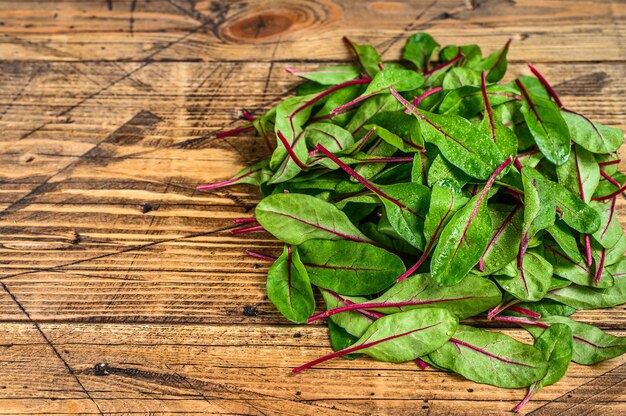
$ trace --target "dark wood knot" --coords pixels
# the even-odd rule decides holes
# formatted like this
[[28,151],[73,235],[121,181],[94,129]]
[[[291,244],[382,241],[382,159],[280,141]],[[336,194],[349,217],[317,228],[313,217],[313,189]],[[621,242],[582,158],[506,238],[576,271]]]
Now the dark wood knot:
[[325,24],[332,16],[336,17],[340,12],[334,3],[326,1],[312,1],[284,2],[277,1],[267,3],[262,6],[258,5],[244,9],[231,17],[222,25],[219,31],[222,38],[230,41],[252,43],[256,42],[263,43],[274,41],[281,35],[287,32],[294,32],[300,30],[310,30],[318,25]]

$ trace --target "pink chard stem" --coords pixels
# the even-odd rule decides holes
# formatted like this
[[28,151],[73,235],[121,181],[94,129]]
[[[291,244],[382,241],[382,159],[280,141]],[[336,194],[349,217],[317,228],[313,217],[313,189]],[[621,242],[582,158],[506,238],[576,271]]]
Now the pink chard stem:
[[592,200],[597,201],[601,201],[608,200],[617,196],[621,194],[625,191],[626,191],[626,183],[625,185],[620,187],[618,190],[608,195],[607,195],[600,197],[592,198]]
[[240,234],[254,232],[260,231],[264,231],[264,230],[263,226],[259,225],[245,228],[234,229],[230,231],[233,234]]
[[594,285],[597,287],[601,279],[602,273],[603,275],[604,264],[606,255],[606,251],[604,247],[601,250],[600,257],[596,272],[594,279]]
[[[420,102],[424,100],[426,98],[438,92],[443,90],[443,88],[441,87],[436,87],[434,88],[429,90],[414,98],[412,104],[416,107],[418,106]],[[410,113],[409,109],[405,110],[405,113]]]
[[607,180],[610,183],[618,188],[622,187],[621,186],[621,184],[603,170],[600,170],[600,172],[601,176]]
[[235,183],[260,171],[262,169],[257,169],[248,172],[239,176],[225,181],[212,184],[202,185],[195,188],[200,191],[207,190],[215,189],[227,186]]
[[506,302],[502,302],[497,306],[489,310],[487,315],[487,319],[491,320],[495,317],[500,313],[511,306],[521,302],[519,299],[514,298]]
[[435,67],[428,71],[424,72],[424,75],[427,76],[431,75],[434,73],[444,69],[454,64],[465,57],[464,53],[459,53],[456,57],[445,63],[441,65]]
[[424,370],[430,367],[429,366],[425,361],[424,362],[421,358],[417,358],[416,361],[417,365],[423,370]]
[[[493,117],[492,110],[488,97],[486,86],[487,84],[486,79],[486,75],[485,71],[482,71],[481,76],[481,90],[483,98],[485,108],[485,112],[488,118],[491,132],[492,141],[496,144],[496,137],[495,126]],[[517,163],[517,157],[516,160]]]
[[403,333],[397,334],[374,341],[368,342],[341,350],[332,353],[309,362],[292,370],[293,373],[297,373],[321,363],[337,357],[352,353],[364,349],[366,349],[375,345],[417,332],[428,329],[441,323],[434,324],[408,331]]
[[249,126],[245,126],[240,128],[230,130],[217,133],[215,136],[217,139],[234,136],[247,131],[254,130],[254,126],[250,125]]
[[541,315],[528,309],[519,307],[517,306],[509,306],[509,307],[505,309],[507,310],[521,314],[533,319],[541,319]]
[[274,256],[267,255],[249,250],[246,250],[245,253],[246,254],[251,257],[267,261],[271,261],[272,262],[274,261],[278,258]]
[[538,388],[539,382],[534,382],[536,383],[533,383],[529,390],[528,394],[525,397],[513,410],[513,412],[518,413],[524,405],[528,403],[532,398],[536,392]]
[[607,166],[615,164],[619,164],[621,160],[619,159],[614,159],[616,160],[612,160],[603,162],[598,162],[598,165],[601,166]]
[[554,89],[543,76],[532,64],[528,64],[528,66],[531,71],[537,78],[546,89],[555,102],[560,108],[564,107],[555,90]]
[[585,234],[584,238],[585,246],[586,260],[587,266],[591,266],[593,261],[592,256],[591,249],[590,236]]
[[391,197],[372,184],[347,165],[340,160],[333,154],[329,151],[321,144],[317,144],[316,147],[330,159],[349,175],[355,179],[364,186],[381,197],[391,202],[400,208],[423,220],[423,216],[407,207],[399,201]]
[[308,166],[303,163],[298,157],[295,153],[294,149],[293,148],[282,133],[282,132],[278,131],[277,134],[278,137],[283,144],[290,157],[292,158],[298,167],[303,170],[307,170]]
[[246,110],[242,110],[242,116],[249,121],[254,121],[255,119],[255,117],[247,111]]
[[257,221],[255,217],[250,217],[248,218],[242,218],[232,219],[233,223],[238,224],[242,224],[258,222]]

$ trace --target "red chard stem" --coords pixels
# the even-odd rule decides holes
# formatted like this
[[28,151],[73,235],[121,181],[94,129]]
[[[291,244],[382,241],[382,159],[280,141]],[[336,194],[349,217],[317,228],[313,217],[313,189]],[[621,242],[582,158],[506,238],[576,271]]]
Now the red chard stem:
[[251,257],[267,261],[274,261],[278,258],[274,256],[267,255],[249,250],[246,250],[245,253],[246,254]]
[[260,231],[264,231],[264,230],[263,226],[259,225],[245,228],[234,229],[230,231],[233,234],[240,234],[254,232]]
[[532,64],[528,64],[528,66],[531,71],[537,78],[546,89],[555,102],[560,108],[564,107],[555,90],[542,75]]
[[316,147],[343,170],[352,177],[364,186],[381,197],[391,202],[400,208],[423,220],[423,217],[419,213],[415,212],[399,201],[389,196],[368,181],[347,165],[340,160],[322,145],[318,143]]

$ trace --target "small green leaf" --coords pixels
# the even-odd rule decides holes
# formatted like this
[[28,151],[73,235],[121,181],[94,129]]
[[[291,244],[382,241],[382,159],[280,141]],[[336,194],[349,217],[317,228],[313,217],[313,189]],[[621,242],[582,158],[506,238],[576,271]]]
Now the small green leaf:
[[299,246],[300,255],[312,283],[320,287],[345,295],[367,295],[379,292],[389,287],[405,270],[404,264],[400,258],[384,249],[367,244],[346,240],[307,240]]
[[402,59],[412,62],[420,72],[424,72],[428,69],[429,63],[439,48],[440,46],[429,34],[423,33],[416,33],[409,37],[403,51]]
[[[626,337],[617,337],[604,332],[598,328],[591,325],[584,324],[565,317],[555,316],[545,318],[539,321],[548,326],[555,324],[564,324],[570,327],[573,337],[573,351],[572,360],[578,364],[591,365],[616,357],[626,352]],[[544,331],[542,327],[525,325],[524,327],[536,338],[540,336]]]
[[308,195],[290,193],[288,194],[274,194],[263,199],[256,207],[255,214],[257,221],[269,232],[280,240],[288,244],[298,245],[312,239],[327,239],[331,240],[346,239],[353,241],[370,242],[350,221],[344,213],[329,203]]
[[267,283],[267,293],[269,298],[279,311],[288,319],[296,323],[306,323],[308,317],[312,315],[315,309],[315,302],[308,275],[306,270],[300,260],[297,249],[289,245],[285,245],[282,255],[278,258],[270,268],[268,272]]
[[528,386],[544,377],[547,372],[548,365],[542,353],[534,347],[520,342],[502,333],[490,332],[463,325],[459,325],[458,329],[451,339],[434,352],[429,354],[429,358],[438,366],[451,370],[470,380],[480,383],[506,388],[516,388]]

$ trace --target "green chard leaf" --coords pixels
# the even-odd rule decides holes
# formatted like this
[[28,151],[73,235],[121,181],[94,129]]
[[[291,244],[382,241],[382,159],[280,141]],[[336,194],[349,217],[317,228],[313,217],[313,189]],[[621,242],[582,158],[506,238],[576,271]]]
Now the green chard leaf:
[[309,240],[302,243],[299,247],[300,255],[312,283],[322,288],[331,290],[344,295],[367,295],[379,292],[390,286],[405,270],[404,264],[400,258],[386,250],[369,244],[347,240]]
[[[470,380],[507,388],[529,387],[528,395],[514,410],[519,410],[538,390],[563,378],[570,361],[589,365],[626,353],[626,337],[617,337],[567,318],[578,310],[616,307],[626,303],[626,235],[619,221],[619,206],[626,183],[619,152],[625,136],[618,128],[604,126],[564,107],[556,91],[532,64],[528,66],[532,74],[504,83],[510,39],[501,49],[484,58],[478,45],[441,46],[428,33],[415,33],[406,41],[401,62],[383,62],[375,47],[344,40],[355,56],[356,64],[285,70],[300,79],[294,94],[258,116],[241,109],[245,124],[216,134],[215,139],[257,133],[256,143],[246,141],[245,150],[269,150],[268,156],[222,182],[197,187],[206,191],[243,183],[258,186],[263,197],[257,205],[253,217],[235,218],[232,233],[245,238],[247,233],[266,231],[285,245],[279,257],[247,250],[249,256],[272,263],[267,276],[267,297],[290,322],[301,323],[327,318],[330,343],[335,352],[294,369],[295,373],[336,357],[354,359],[364,354],[378,360],[393,362],[417,360],[417,366],[456,372]],[[535,336],[535,346],[523,344],[501,333],[459,325],[458,320],[487,315],[487,319],[520,324]],[[315,287],[321,292],[326,309],[315,314]],[[267,242],[268,233],[252,240]]]
[[287,72],[307,80],[313,81],[323,85],[337,85],[357,78],[362,73],[356,65],[340,65],[342,66],[321,67],[317,69],[308,71],[296,70],[290,68],[286,68]]
[[512,278],[507,276],[495,276],[494,278],[499,285],[506,291],[518,299],[526,301],[538,301],[545,297],[550,287],[550,283],[553,270],[551,264],[536,252],[528,251],[524,257],[522,269],[516,269],[516,276]]
[[528,386],[544,377],[547,373],[548,365],[541,351],[534,347],[520,342],[502,333],[489,332],[460,324],[454,336],[440,348],[429,354],[429,358],[438,366],[451,370],[470,380],[480,383],[506,388],[516,388]]
[[413,63],[420,72],[424,72],[428,69],[429,63],[441,46],[428,34],[424,33],[416,33],[409,37],[403,51],[402,58],[403,59]]
[[626,303],[626,279],[621,279],[617,278],[613,286],[605,288],[598,288],[578,285],[574,284],[563,288],[551,291],[545,297],[580,310],[589,309],[608,308]]
[[[338,351],[349,347],[357,341],[359,337],[353,335],[348,332],[343,328],[335,323],[331,319],[328,322],[329,335],[331,346],[334,351]],[[355,353],[356,354],[346,354],[341,357],[345,359],[352,360],[358,358],[359,354]]]
[[533,95],[527,91],[526,87],[518,80],[517,85],[521,92],[524,99],[521,111],[528,127],[538,146],[541,151],[549,161],[558,166],[566,162],[570,153],[570,135],[568,127],[563,118],[557,105],[553,102],[547,99]]
[[443,345],[455,331],[458,324],[457,319],[445,309],[431,308],[426,309],[417,309],[386,316],[375,321],[357,342],[350,347],[317,359],[294,369],[292,372],[296,373],[336,357],[356,352],[363,353],[381,361],[394,362],[402,362],[411,361],[428,354]]
[[475,196],[452,217],[441,233],[440,240],[447,242],[436,246],[431,261],[431,274],[436,281],[443,285],[450,286],[460,282],[479,261],[484,253],[489,243],[492,228],[491,219],[487,207],[487,201],[491,187],[496,179],[512,161],[510,157],[494,170],[481,192]]
[[[349,311],[339,314],[332,315],[329,320],[333,322],[358,340],[375,320],[382,315],[366,311],[355,310]],[[322,289],[321,292],[326,304],[327,310],[331,310],[348,305],[365,302],[366,298],[352,297],[341,295],[331,291]]]
[[549,327],[554,324],[565,324],[572,330],[573,340],[573,350],[572,361],[585,365],[592,365],[618,356],[626,352],[626,337],[616,337],[605,332],[594,326],[578,322],[566,317],[556,316],[552,316],[532,323],[532,325],[523,325],[536,339]]
[[357,62],[363,70],[365,74],[372,78],[380,71],[379,65],[382,61],[380,56],[374,47],[367,45],[363,45],[355,43],[344,37],[344,41],[353,52],[356,58]]
[[602,125],[591,121],[584,116],[570,110],[562,109],[561,114],[567,125],[573,141],[590,152],[595,153],[611,153],[616,151],[624,143],[624,132],[619,129]]
[[289,245],[285,245],[282,255],[278,258],[270,268],[268,272],[267,285],[267,293],[269,298],[279,311],[288,319],[296,323],[305,323],[315,310],[315,302],[311,286],[307,272],[301,261],[296,248]]
[[566,324],[553,324],[542,333],[535,341],[535,347],[541,351],[548,363],[548,369],[546,375],[540,380],[534,383],[530,386],[528,395],[514,408],[514,412],[518,412],[533,396],[537,392],[543,387],[554,384],[563,378],[569,366],[573,352],[573,342],[572,331]]
[[593,237],[603,248],[610,249],[616,245],[624,233],[618,219],[618,215],[616,209],[616,198],[612,198],[609,202],[591,201],[590,206],[599,213],[601,222],[597,231],[593,233]]
[[589,152],[580,146],[574,145],[570,156],[564,164],[556,168],[558,178],[558,182],[575,195],[579,195],[582,200],[588,203],[593,195],[600,181],[600,170],[593,154]]
[[488,244],[479,262],[479,269],[486,275],[492,274],[501,269],[515,259],[517,255],[522,232],[523,211],[520,205],[511,206],[503,205],[489,205],[488,208],[491,219],[492,227],[490,239]]
[[333,205],[329,203],[308,195],[288,193],[271,195],[263,199],[256,207],[255,214],[257,221],[269,232],[280,240],[288,244],[298,245],[312,239],[327,239],[332,240],[345,239],[358,242],[371,242],[349,220],[347,216]]
[[486,81],[493,83],[500,81],[503,77],[507,70],[508,65],[507,60],[507,54],[511,43],[511,39],[509,39],[502,48],[482,60],[479,65],[480,69],[486,71]]

